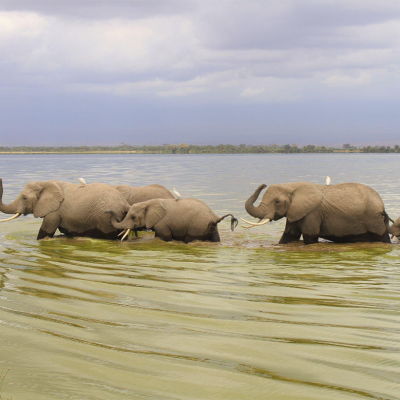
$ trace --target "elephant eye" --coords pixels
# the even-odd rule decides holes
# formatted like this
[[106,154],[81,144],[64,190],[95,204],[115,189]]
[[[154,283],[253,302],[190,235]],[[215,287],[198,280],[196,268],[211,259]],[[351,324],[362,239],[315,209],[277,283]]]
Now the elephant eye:
[[25,195],[23,196],[22,197],[23,200],[27,200],[27,198]]
[[131,215],[131,219],[133,219],[133,220],[137,217],[133,215],[132,217]]
[[278,199],[274,201],[276,202],[274,203],[279,203],[281,201]]

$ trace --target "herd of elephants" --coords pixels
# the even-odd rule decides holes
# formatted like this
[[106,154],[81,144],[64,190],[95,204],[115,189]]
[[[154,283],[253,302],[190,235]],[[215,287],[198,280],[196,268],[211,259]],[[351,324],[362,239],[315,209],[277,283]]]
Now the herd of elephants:
[[[28,183],[14,201],[8,205],[3,203],[3,184],[0,178],[0,211],[14,216],[0,221],[7,222],[20,216],[30,214],[43,219],[37,238],[53,237],[57,230],[68,236],[82,236],[106,239],[125,239],[132,231],[137,235],[138,230],[154,230],[155,236],[165,241],[176,240],[187,243],[196,240],[219,242],[218,223],[230,215],[232,231],[239,221],[231,214],[219,217],[203,202],[197,199],[187,199],[175,198],[169,190],[158,184],[139,187],[124,185],[114,186],[102,183],[78,184],[56,181],[41,181]],[[245,203],[245,209],[252,217],[257,218],[258,222],[244,221],[248,224],[242,227],[247,229],[286,217],[286,225],[279,243],[284,244],[300,240],[302,235],[305,244],[317,243],[319,238],[335,242],[390,242],[390,235],[400,237],[400,217],[395,223],[387,214],[381,197],[376,191],[366,185],[355,183],[344,183],[333,185],[324,185],[305,182],[274,184],[267,188],[258,206],[253,205],[267,185],[260,185]]]

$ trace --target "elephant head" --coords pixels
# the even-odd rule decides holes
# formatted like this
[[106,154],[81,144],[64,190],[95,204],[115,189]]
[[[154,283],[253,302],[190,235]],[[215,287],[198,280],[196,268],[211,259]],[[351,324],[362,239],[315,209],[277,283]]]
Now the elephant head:
[[2,200],[3,190],[2,181],[0,178],[0,211],[7,214],[16,214],[12,217],[3,221],[7,221],[18,217],[21,215],[27,215],[33,213],[35,217],[43,217],[59,208],[64,198],[61,188],[55,182],[32,182],[27,184],[16,199],[10,205],[3,204]]
[[400,216],[392,225],[388,227],[388,231],[390,235],[398,237],[400,237]]
[[315,185],[304,182],[289,184],[275,184],[270,186],[264,194],[260,203],[257,207],[254,204],[263,189],[267,187],[265,184],[259,186],[253,194],[246,202],[245,207],[247,212],[255,218],[271,220],[278,220],[286,216],[290,223],[301,219],[311,212],[318,208],[322,200],[322,193]]
[[114,228],[123,230],[124,235],[122,241],[128,235],[131,230],[137,231],[137,230],[142,228],[151,229],[166,215],[166,210],[161,201],[157,199],[154,199],[132,205],[124,219],[120,222],[118,222],[117,217],[114,211],[108,211],[111,215],[111,222]]

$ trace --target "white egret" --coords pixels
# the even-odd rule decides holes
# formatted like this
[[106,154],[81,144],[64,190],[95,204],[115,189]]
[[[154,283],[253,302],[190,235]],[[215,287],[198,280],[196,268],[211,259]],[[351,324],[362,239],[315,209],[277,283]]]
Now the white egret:
[[328,176],[326,176],[326,185],[330,185],[331,183],[331,178]]
[[174,187],[171,191],[177,198],[176,201],[178,201],[183,198],[181,196]]
[[82,187],[86,186],[86,182],[84,178],[78,178],[78,180],[81,184],[80,188],[81,187]]

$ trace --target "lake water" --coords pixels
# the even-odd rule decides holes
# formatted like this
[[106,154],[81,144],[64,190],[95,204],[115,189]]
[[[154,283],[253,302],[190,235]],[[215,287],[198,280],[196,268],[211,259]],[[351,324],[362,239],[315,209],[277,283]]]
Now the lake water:
[[[298,243],[284,246],[277,244],[284,227],[284,220],[249,230],[238,228],[232,234],[229,221],[220,223],[221,243],[164,243],[148,234],[129,242],[57,238],[37,242],[36,237],[41,221],[30,216],[0,224],[0,371],[10,369],[1,391],[2,397],[17,400],[207,399],[241,400],[272,399],[287,400],[400,399],[400,244],[360,244],[344,245],[324,243],[308,246]],[[258,185],[305,180],[324,184],[326,175],[330,175],[333,183],[358,182],[370,185],[380,193],[390,216],[395,220],[400,214],[400,155],[328,154],[292,155],[42,155],[0,156],[0,172],[4,185],[4,202],[10,203],[28,181],[55,179],[74,182],[81,176],[90,182],[139,185],[158,183],[178,190],[183,197],[195,197],[205,201],[219,216],[229,212],[246,218],[244,203]]]

